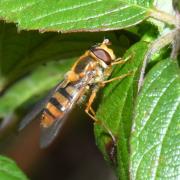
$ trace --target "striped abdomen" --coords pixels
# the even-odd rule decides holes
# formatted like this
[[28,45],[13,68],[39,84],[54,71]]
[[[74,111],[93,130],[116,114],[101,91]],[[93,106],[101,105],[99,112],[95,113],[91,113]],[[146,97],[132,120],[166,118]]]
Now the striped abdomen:
[[77,97],[79,93],[79,90],[75,85],[69,84],[65,87],[60,87],[52,96],[44,109],[42,116],[41,125],[44,127],[48,127],[52,125],[54,121],[59,120],[61,120],[70,108]]

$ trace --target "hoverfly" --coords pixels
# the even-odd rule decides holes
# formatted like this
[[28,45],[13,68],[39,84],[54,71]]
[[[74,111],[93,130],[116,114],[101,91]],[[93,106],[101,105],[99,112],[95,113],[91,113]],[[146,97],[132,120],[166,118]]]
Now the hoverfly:
[[102,126],[107,132],[111,137],[115,144],[116,140],[110,129],[100,120],[96,119],[92,104],[100,87],[104,86],[105,84],[115,80],[124,78],[124,77],[129,75],[129,73],[107,80],[110,75],[112,71],[112,66],[117,64],[121,64],[127,61],[120,58],[116,60],[113,50],[108,47],[111,43],[107,38],[101,43],[93,46],[88,50],[77,60],[69,71],[65,75],[64,80],[55,87],[41,105],[37,105],[42,108],[34,107],[32,111],[28,115],[24,117],[20,124],[20,130],[24,128],[36,115],[42,111],[41,120],[41,125],[42,133],[40,143],[41,147],[45,147],[49,145],[55,138],[62,127],[65,121],[68,114],[71,110],[77,103],[81,101],[82,96],[89,92],[91,92],[88,102],[86,106],[85,111],[94,121]]

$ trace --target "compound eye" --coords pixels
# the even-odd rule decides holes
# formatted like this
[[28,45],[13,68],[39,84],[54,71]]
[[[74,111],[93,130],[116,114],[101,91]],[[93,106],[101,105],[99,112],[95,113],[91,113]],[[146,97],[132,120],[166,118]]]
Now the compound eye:
[[109,54],[109,52],[108,54],[105,50],[101,49],[94,49],[92,50],[91,50],[94,55],[98,58],[102,60],[108,65],[110,65],[112,60]]

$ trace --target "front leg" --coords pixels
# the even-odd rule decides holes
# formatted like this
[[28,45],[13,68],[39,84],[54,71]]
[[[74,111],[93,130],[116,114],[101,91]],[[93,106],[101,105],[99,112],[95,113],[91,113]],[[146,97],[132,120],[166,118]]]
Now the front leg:
[[124,59],[120,58],[118,58],[113,62],[111,63],[112,67],[114,65],[127,63],[126,62],[131,59],[132,56],[128,56],[128,57]]
[[111,78],[111,79],[100,82],[101,84],[101,86],[103,86],[107,83],[109,83],[113,81],[124,79],[125,77],[135,74],[133,73],[135,72],[131,71],[127,73],[117,77]]

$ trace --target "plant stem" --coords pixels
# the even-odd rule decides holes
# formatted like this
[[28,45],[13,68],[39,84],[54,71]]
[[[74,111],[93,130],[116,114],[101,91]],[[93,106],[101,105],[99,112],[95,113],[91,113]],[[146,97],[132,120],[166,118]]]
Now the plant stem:
[[178,26],[178,22],[176,16],[174,16],[163,11],[161,11],[157,9],[154,9],[150,11],[150,15],[151,17],[166,23],[170,25],[174,25],[176,27]]
[[145,71],[147,64],[152,55],[167,45],[172,43],[177,33],[177,29],[173,30],[166,34],[160,37],[150,45],[149,49],[145,56],[142,67],[139,80],[138,85],[138,93],[143,84]]
[[173,41],[172,47],[171,58],[176,59],[180,53],[180,14],[177,10],[176,12],[176,16],[178,21],[178,27],[176,29],[176,33],[174,39],[174,43]]

